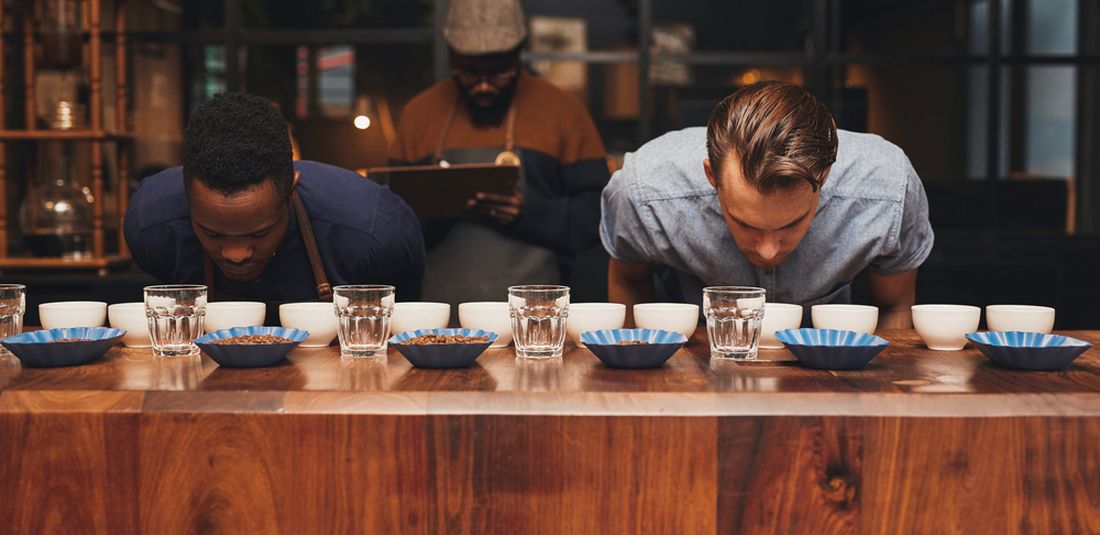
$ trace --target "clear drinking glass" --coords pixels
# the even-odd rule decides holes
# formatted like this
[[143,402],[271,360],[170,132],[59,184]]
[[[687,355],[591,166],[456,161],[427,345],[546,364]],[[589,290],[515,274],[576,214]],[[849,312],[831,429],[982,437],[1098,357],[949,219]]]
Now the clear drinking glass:
[[765,302],[765,290],[761,288],[732,286],[704,287],[703,294],[703,303],[712,358],[729,358],[741,360],[756,360],[758,351],[758,347]]
[[199,349],[192,341],[202,335],[207,303],[207,287],[202,285],[161,285],[145,287],[144,292],[145,311],[154,355],[164,357],[192,356],[199,354]]
[[339,321],[338,334],[342,355],[353,357],[382,357],[386,355],[388,340],[390,333],[390,322],[395,300],[395,287],[386,285],[341,285],[333,288],[335,313]]
[[[22,330],[25,307],[25,301],[26,289],[24,285],[16,284],[2,284],[0,288],[0,339],[20,334]],[[0,345],[0,355],[8,355],[11,353]]]
[[566,332],[565,323],[568,316],[570,287],[551,285],[530,285],[509,287],[509,310],[517,358],[550,358],[562,356]]

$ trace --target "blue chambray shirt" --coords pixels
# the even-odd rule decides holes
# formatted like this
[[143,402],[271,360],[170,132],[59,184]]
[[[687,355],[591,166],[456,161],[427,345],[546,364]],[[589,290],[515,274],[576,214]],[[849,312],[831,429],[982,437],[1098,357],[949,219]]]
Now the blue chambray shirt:
[[658,294],[661,298],[699,303],[704,285],[746,285],[766,288],[768,301],[808,305],[851,301],[851,282],[865,267],[884,275],[898,274],[919,267],[931,252],[934,238],[928,217],[927,199],[921,182],[903,150],[875,135],[838,131],[838,156],[824,185],[814,220],[796,250],[770,274],[753,266],[742,253],[728,230],[714,189],[707,180],[702,163],[706,156],[706,128],[690,128],[663,135],[626,156],[623,168],[615,173],[602,195],[601,239],[610,256],[625,263],[654,263],[658,265]]

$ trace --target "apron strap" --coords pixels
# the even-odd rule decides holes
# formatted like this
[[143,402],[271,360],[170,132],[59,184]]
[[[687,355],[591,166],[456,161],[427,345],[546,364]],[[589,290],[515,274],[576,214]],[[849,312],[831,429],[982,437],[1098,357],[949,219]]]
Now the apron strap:
[[447,117],[442,130],[440,136],[434,156],[434,163],[437,164],[442,161],[446,140],[454,119],[462,100],[461,89],[458,97],[451,109]]
[[514,152],[515,145],[514,138],[515,112],[515,106],[514,102],[516,98],[514,94],[507,113],[506,121],[505,144],[504,150],[510,152]]
[[308,214],[296,191],[291,197],[298,220],[302,238],[304,242],[311,267],[315,280],[318,297],[320,301],[332,301],[333,295],[332,289],[325,273],[312,227]]
[[[300,229],[300,233],[306,248],[307,254],[315,281],[317,294],[320,301],[332,301],[333,293],[323,266],[309,217],[298,195],[295,191],[291,196],[291,201],[293,205]],[[204,249],[203,253],[204,271],[204,281],[210,296],[214,296],[214,263]]]

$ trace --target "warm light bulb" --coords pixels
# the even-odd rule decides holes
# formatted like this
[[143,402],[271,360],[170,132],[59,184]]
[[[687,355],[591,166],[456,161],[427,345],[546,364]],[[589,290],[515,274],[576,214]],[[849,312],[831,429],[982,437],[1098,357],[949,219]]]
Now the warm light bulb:
[[755,69],[751,69],[743,74],[740,78],[741,85],[750,85],[757,82],[761,80],[761,74],[759,70]]
[[365,130],[371,125],[371,121],[369,117],[365,115],[359,115],[355,117],[353,122],[355,127],[358,129]]

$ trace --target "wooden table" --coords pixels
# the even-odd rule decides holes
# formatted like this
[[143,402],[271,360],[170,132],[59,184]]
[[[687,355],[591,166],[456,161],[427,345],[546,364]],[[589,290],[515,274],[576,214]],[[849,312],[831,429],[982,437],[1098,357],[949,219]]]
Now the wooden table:
[[[393,350],[387,362],[341,359],[334,348],[294,351],[288,364],[268,369],[232,370],[203,359],[153,359],[148,350],[113,349],[100,363],[65,369],[22,369],[12,359],[0,360],[0,521],[5,533],[516,533],[1100,533],[1100,351],[1090,350],[1064,373],[1015,372],[997,368],[972,349],[959,352],[928,352],[911,331],[881,333],[893,343],[862,372],[823,372],[789,364],[710,363],[703,332],[661,370],[635,371],[607,370],[586,350],[573,349],[559,362],[516,362],[510,349],[488,351],[473,368],[447,371],[414,369]],[[1100,345],[1100,332],[1067,333]]]

